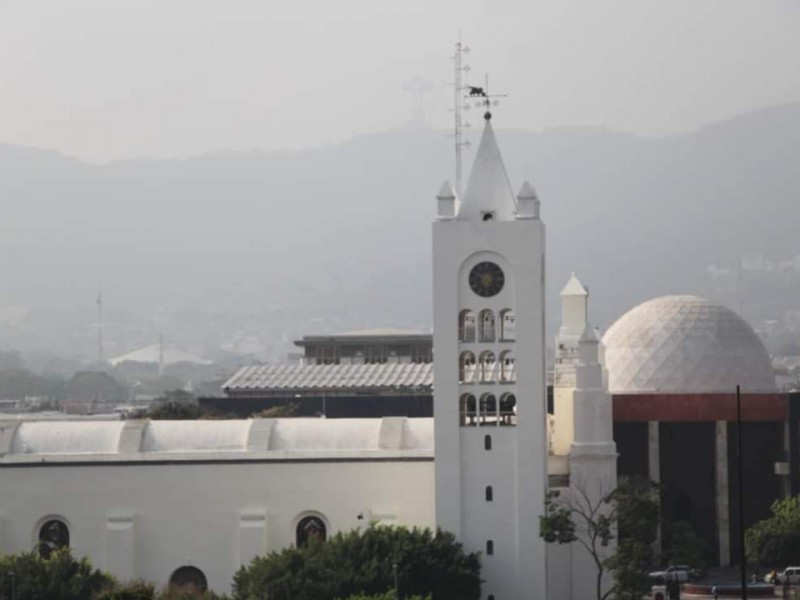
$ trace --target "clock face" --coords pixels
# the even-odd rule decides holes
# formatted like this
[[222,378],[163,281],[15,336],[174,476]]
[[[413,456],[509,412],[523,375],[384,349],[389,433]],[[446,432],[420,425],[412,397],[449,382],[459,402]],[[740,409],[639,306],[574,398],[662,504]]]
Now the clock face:
[[473,292],[482,297],[489,297],[494,296],[500,292],[503,288],[505,279],[502,269],[494,263],[490,262],[480,262],[473,267],[469,275],[469,284]]

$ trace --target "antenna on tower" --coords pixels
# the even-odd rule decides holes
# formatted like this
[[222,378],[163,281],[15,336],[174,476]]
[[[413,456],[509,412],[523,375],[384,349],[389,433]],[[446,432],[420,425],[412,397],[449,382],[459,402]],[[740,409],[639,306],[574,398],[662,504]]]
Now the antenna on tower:
[[453,110],[454,118],[455,175],[455,188],[457,197],[461,195],[462,166],[462,148],[471,146],[469,140],[463,140],[463,129],[471,127],[469,123],[462,120],[462,110],[469,110],[469,104],[464,102],[463,94],[464,86],[462,81],[464,73],[468,73],[472,69],[467,65],[463,64],[464,55],[470,53],[470,48],[461,42],[461,33],[455,47],[455,51],[452,57],[454,64],[454,106]]

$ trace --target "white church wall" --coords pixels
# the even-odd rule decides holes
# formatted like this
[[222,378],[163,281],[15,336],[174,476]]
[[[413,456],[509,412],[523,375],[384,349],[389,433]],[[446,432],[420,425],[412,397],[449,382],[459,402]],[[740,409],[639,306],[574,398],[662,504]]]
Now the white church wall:
[[49,518],[59,518],[69,526],[71,547],[77,556],[88,556],[94,564],[123,579],[138,578],[166,585],[173,570],[189,564],[202,570],[213,590],[228,591],[236,568],[256,555],[295,544],[294,526],[301,515],[310,512],[322,515],[329,534],[367,525],[366,519],[357,519],[359,514],[388,515],[398,524],[434,527],[434,465],[431,458],[411,461],[296,461],[223,463],[219,462],[123,463],[18,464],[1,466],[0,507],[3,527],[0,550],[11,553],[29,551],[37,545],[39,527]]

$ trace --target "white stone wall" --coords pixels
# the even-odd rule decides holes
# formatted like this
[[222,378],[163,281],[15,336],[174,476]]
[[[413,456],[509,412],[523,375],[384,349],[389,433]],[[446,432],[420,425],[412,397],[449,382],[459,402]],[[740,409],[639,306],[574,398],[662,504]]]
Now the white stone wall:
[[70,528],[70,544],[77,556],[87,556],[98,566],[123,579],[140,578],[163,585],[178,566],[193,565],[204,572],[212,590],[228,591],[235,571],[254,556],[293,545],[297,520],[309,513],[322,516],[330,533],[366,526],[370,517],[393,523],[434,527],[434,467],[432,459],[411,460],[313,461],[240,462],[229,464],[217,461],[202,463],[202,456],[193,461],[138,463],[134,462],[22,463],[0,465],[0,552],[15,553],[31,550],[37,543],[39,527],[48,516],[63,519]]

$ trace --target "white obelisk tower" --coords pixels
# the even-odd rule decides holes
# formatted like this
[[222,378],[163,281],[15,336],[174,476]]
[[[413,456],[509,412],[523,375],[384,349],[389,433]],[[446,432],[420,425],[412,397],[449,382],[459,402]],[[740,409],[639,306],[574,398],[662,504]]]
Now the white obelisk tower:
[[588,323],[588,291],[573,272],[568,282],[561,292],[562,320],[560,328],[555,340],[556,346],[554,372],[554,411],[550,445],[551,453],[557,456],[568,456],[574,437],[574,426],[573,395],[576,383],[576,365],[578,358],[579,341]]
[[456,198],[450,184],[445,184],[437,195],[438,215],[433,227],[434,297],[434,402],[436,462],[436,526],[454,533],[469,551],[481,551],[484,600],[546,600],[546,547],[538,532],[547,489],[544,297],[545,228],[539,217],[539,200],[527,181],[515,199],[492,128],[491,115],[486,112],[485,126],[463,198]]
[[[616,447],[613,438],[613,417],[612,398],[606,388],[606,380],[600,360],[600,343],[594,330],[587,324],[578,342],[578,354],[576,366],[576,385],[573,398],[574,422],[574,437],[570,452],[570,492],[574,501],[585,508],[589,506],[604,507],[603,499],[617,487],[616,463],[617,459]],[[579,544],[572,544],[572,600],[595,597],[595,587],[594,574],[598,573],[594,560]],[[613,553],[616,541],[603,549],[605,558]],[[603,584],[607,587],[610,583],[609,578]],[[578,535],[584,534],[579,528]]]

